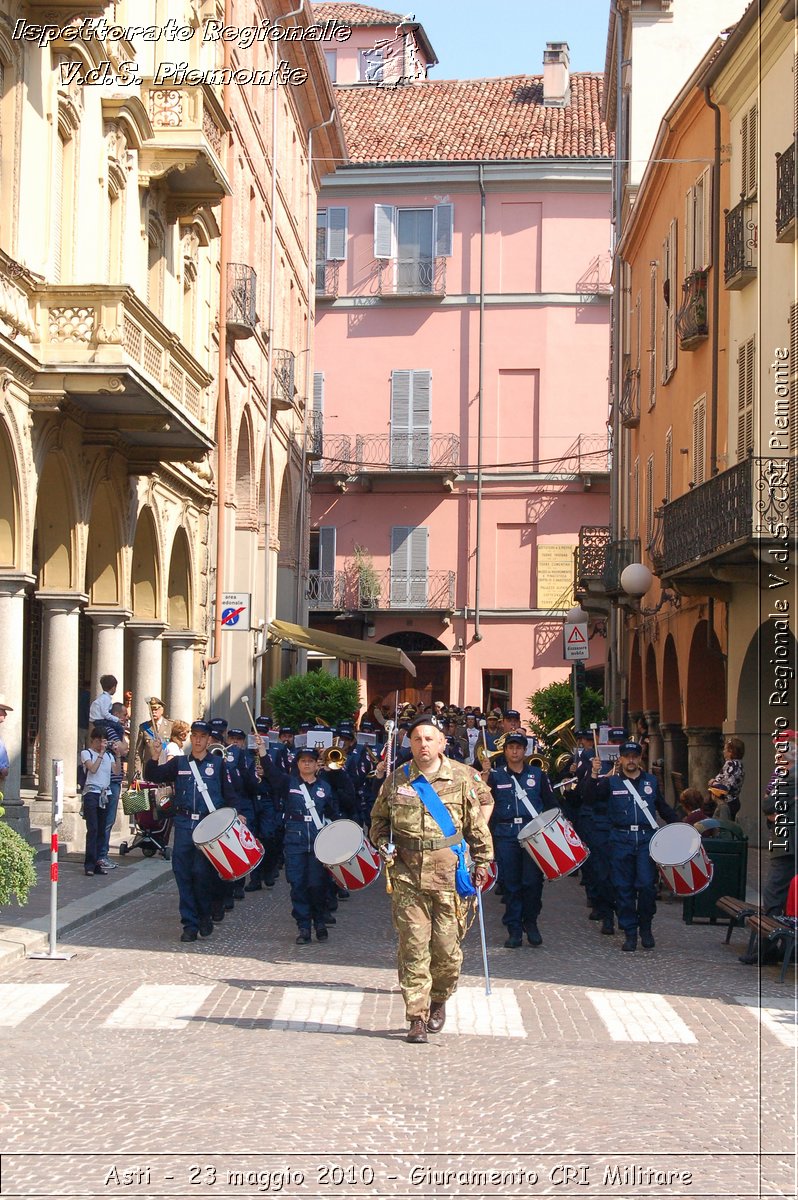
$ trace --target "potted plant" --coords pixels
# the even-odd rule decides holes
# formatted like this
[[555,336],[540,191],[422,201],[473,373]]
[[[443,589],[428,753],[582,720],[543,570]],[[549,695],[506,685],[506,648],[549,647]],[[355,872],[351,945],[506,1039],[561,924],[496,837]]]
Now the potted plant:
[[356,544],[353,552],[357,578],[360,607],[364,609],[378,607],[381,589],[380,578],[374,567],[372,556],[368,550]]
[[0,804],[0,908],[7,906],[13,895],[19,905],[27,904],[29,889],[34,886],[37,880],[34,864],[35,855],[34,851],[15,830],[11,829],[2,819],[5,810]]

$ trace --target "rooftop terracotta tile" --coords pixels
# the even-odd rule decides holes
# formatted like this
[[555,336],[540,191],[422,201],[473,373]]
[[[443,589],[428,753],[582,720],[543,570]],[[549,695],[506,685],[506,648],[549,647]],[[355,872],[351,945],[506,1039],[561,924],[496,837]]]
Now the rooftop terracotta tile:
[[343,23],[355,26],[373,26],[388,25],[395,26],[403,20],[404,14],[389,11],[358,3],[321,3],[313,3],[314,20],[319,23],[328,20],[336,19]]

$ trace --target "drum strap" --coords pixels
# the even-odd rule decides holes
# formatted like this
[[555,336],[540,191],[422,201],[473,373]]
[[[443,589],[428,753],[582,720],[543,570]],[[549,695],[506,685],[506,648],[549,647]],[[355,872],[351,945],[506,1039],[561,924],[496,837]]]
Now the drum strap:
[[646,801],[641,797],[632,783],[627,779],[623,780],[624,785],[635,801],[645,816],[651,827],[656,830],[659,828],[657,823]]
[[529,800],[525,791],[521,786],[516,775],[510,771],[517,799],[521,802],[533,818],[539,817],[539,812],[534,807]]
[[325,823],[321,819],[319,815],[314,802],[310,795],[306,785],[302,782],[300,789],[304,798],[306,808],[317,830],[321,830]]
[[200,775],[196,763],[193,759],[189,759],[189,766],[195,779],[196,785],[208,809],[209,813],[217,810],[211,799],[206,785]]

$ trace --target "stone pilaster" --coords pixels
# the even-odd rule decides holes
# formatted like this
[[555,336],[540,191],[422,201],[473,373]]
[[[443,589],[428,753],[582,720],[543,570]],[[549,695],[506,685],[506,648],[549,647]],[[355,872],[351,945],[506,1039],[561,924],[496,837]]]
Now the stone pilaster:
[[721,762],[722,730],[718,727],[685,727],[684,731],[688,740],[688,764],[689,786],[705,791],[708,780],[718,772]]
[[163,669],[163,644],[162,635],[166,627],[165,623],[132,620],[127,623],[128,634],[132,639],[132,677],[130,685],[133,695],[130,727],[132,739],[135,739],[138,726],[142,723],[150,720],[151,716],[147,701],[148,697],[157,696],[165,701],[165,697],[161,696]]
[[100,694],[101,689],[99,681],[102,675],[111,674],[119,680],[120,685],[115,699],[122,703],[123,697],[124,665],[124,641],[125,627],[132,614],[128,611],[117,607],[106,607],[94,606],[86,609],[86,614],[91,618],[93,626],[91,692],[92,701]]
[[5,745],[10,761],[8,777],[0,785],[6,807],[20,804],[20,788],[22,733],[25,698],[23,693],[24,609],[25,588],[35,582],[34,577],[18,574],[0,576],[0,644],[4,648],[0,660],[0,695],[12,707],[0,728],[0,735]]
[[663,741],[663,771],[665,787],[665,798],[670,804],[675,804],[678,799],[671,777],[673,771],[682,773],[687,787],[687,742],[682,725],[673,723],[660,724],[660,730]]
[[663,757],[663,739],[660,731],[659,718],[659,713],[656,711],[646,711],[642,714],[646,720],[648,725],[649,749],[649,765]]
[[190,631],[178,630],[164,632],[163,641],[166,647],[167,659],[165,707],[167,715],[172,719],[182,719],[190,722],[198,716],[194,682],[195,654],[197,635]]

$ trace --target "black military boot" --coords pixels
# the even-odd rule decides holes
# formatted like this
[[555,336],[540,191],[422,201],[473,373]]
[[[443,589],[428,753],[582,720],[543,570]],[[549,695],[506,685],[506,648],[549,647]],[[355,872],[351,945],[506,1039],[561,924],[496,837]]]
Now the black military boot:
[[542,945],[543,940],[535,921],[530,921],[526,928],[527,939],[530,946],[538,946]]
[[613,917],[610,915],[603,918],[600,933],[607,935],[614,935],[615,930]]
[[637,935],[633,932],[627,932],[625,936],[625,940],[621,948],[623,951],[632,952],[636,951],[637,947]]
[[655,941],[652,932],[651,925],[640,928],[640,938],[642,947],[646,949],[650,949],[655,947]]

